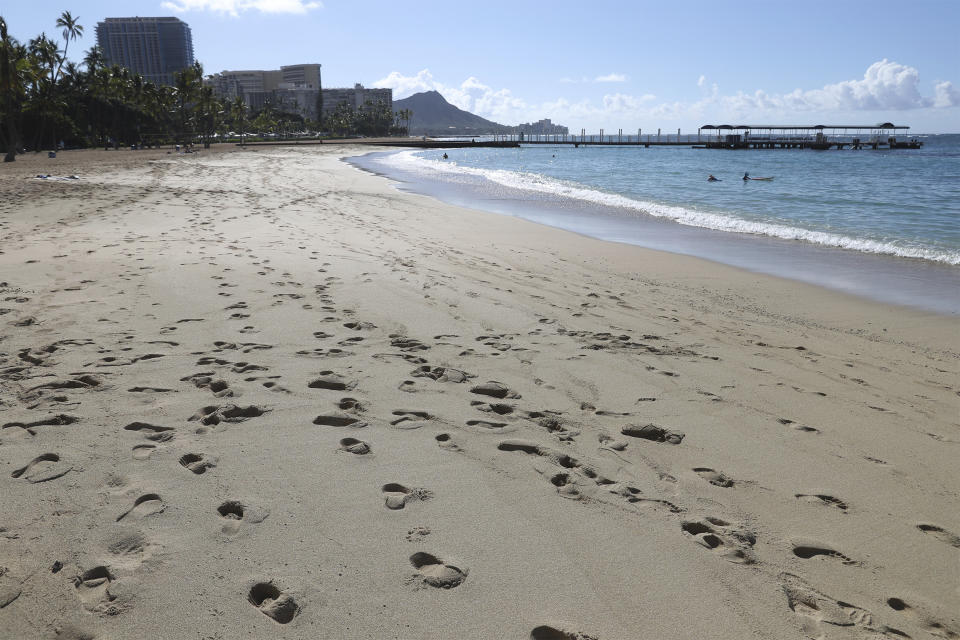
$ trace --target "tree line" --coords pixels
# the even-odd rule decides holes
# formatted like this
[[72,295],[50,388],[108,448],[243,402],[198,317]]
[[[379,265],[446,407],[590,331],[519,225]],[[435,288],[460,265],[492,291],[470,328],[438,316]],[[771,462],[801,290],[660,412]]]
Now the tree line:
[[275,136],[295,132],[328,130],[337,135],[406,135],[412,111],[392,112],[392,105],[368,102],[356,109],[341,103],[325,119],[322,115],[322,96],[318,102],[320,121],[305,120],[293,105],[270,101],[262,108],[252,113],[241,95],[231,100],[218,98],[211,87],[203,84],[203,69],[200,62],[175,74],[173,86],[146,81],[143,77],[117,65],[108,65],[99,47],[94,46],[85,53],[81,66],[66,59],[69,46],[84,34],[84,26],[67,10],[55,22],[62,35],[62,43],[42,33],[23,44],[10,36],[6,21],[0,15],[0,138],[5,162],[14,161],[19,151],[84,147],[204,143],[231,133],[242,140],[250,133]]

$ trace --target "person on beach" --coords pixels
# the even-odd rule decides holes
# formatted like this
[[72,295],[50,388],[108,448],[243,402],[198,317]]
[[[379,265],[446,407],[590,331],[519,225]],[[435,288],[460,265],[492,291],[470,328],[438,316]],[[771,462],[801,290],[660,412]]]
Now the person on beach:
[[713,175],[711,173],[708,178],[708,181],[712,182],[715,181],[722,181],[718,179]]

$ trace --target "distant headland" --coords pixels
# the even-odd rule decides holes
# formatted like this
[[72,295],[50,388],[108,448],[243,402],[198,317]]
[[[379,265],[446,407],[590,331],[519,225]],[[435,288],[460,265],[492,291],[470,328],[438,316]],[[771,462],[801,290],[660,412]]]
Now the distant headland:
[[568,127],[554,124],[548,119],[512,126],[500,124],[483,118],[452,105],[438,91],[428,91],[414,94],[406,98],[393,101],[393,110],[397,112],[408,109],[413,113],[409,127],[410,135],[451,135],[470,136],[494,134],[569,134]]

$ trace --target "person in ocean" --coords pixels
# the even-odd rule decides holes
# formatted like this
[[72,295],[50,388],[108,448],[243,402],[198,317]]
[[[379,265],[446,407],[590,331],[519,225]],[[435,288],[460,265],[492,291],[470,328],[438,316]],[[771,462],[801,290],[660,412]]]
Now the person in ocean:
[[710,174],[707,180],[712,182],[715,181],[721,181],[721,180],[716,178],[714,175]]
[[442,157],[444,158],[442,159],[448,159],[448,154],[446,153],[444,153]]
[[747,172],[745,172],[743,178],[744,181],[750,180],[749,173]]

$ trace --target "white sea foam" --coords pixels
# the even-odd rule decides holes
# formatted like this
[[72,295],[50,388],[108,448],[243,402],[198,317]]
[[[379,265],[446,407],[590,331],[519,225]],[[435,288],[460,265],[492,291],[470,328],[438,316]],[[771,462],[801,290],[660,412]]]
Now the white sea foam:
[[434,160],[417,155],[418,151],[405,151],[383,157],[381,162],[401,170],[452,178],[458,175],[476,176],[509,188],[543,194],[563,199],[573,199],[626,210],[659,218],[669,219],[681,224],[721,231],[767,236],[872,253],[922,259],[960,266],[960,253],[917,246],[906,246],[875,240],[806,229],[782,224],[747,220],[731,214],[709,212],[635,199],[586,187],[575,183],[555,179],[536,173],[477,168],[458,165],[454,162]]

